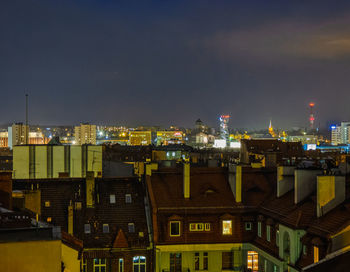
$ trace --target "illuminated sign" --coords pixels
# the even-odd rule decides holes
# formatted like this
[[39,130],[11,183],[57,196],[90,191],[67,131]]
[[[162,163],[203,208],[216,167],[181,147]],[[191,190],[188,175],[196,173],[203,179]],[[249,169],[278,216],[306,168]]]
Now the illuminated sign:
[[315,144],[307,144],[307,148],[305,149],[310,150],[316,150],[317,145]]
[[241,143],[239,142],[230,142],[230,147],[233,148],[241,148]]
[[222,139],[215,139],[214,142],[214,147],[217,148],[225,148],[226,146],[226,140]]

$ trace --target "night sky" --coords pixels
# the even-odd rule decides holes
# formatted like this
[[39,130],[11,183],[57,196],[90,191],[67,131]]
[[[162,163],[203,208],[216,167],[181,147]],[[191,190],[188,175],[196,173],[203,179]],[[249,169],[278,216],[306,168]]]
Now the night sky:
[[271,118],[275,128],[306,127],[308,115],[308,102],[315,102],[316,125],[324,126],[350,118],[350,1],[261,1],[207,1],[173,0],[154,1],[24,0],[0,0],[0,92],[1,96],[0,123],[24,121],[25,92],[29,93],[29,115],[31,124],[76,124],[82,121],[98,124],[139,125],[174,125],[192,127],[197,118],[212,126],[217,126],[218,115],[231,114],[230,127],[245,128],[260,128],[267,127]]

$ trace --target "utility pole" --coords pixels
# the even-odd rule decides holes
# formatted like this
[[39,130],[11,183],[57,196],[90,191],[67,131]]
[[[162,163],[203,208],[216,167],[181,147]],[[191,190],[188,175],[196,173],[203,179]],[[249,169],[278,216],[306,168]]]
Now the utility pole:
[[25,130],[25,144],[28,144],[29,133],[28,118],[28,94],[25,94],[26,100],[26,115]]

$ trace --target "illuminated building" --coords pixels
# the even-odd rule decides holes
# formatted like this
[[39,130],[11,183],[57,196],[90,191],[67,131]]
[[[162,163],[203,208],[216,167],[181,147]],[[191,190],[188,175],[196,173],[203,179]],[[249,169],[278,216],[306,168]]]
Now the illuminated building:
[[129,140],[128,144],[131,145],[148,145],[152,144],[152,140],[151,131],[130,131],[129,134]]
[[332,125],[331,128],[331,141],[332,145],[345,144],[349,144],[350,142],[350,122],[341,122],[341,124],[339,125]]
[[228,124],[230,116],[228,115],[222,115],[219,117],[220,123],[220,139],[225,140],[227,145],[229,139],[229,131]]
[[41,132],[29,132],[29,144],[37,144],[35,145],[42,144],[47,144],[49,142],[49,138],[44,137],[43,133]]
[[270,135],[274,138],[277,137],[276,133],[274,131],[271,120],[270,121],[268,130]]
[[75,129],[75,144],[79,145],[86,144],[91,144],[96,145],[96,125],[91,125],[87,123],[81,123],[80,126],[76,126]]
[[16,123],[9,127],[8,130],[8,145],[12,150],[13,146],[20,145],[28,144],[28,138],[27,140],[29,130],[29,126],[27,126],[22,123]]
[[184,142],[184,134],[182,131],[178,131],[157,131],[156,136],[157,134],[156,144],[159,145],[179,144],[183,144]]
[[8,147],[8,132],[0,132],[0,147]]

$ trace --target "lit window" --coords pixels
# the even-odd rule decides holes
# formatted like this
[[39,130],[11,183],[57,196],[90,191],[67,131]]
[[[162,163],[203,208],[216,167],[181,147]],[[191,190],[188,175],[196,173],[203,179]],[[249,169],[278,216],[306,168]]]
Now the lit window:
[[89,234],[91,233],[91,229],[90,224],[84,224],[84,233]]
[[210,231],[210,223],[190,223],[190,231],[204,231],[204,228],[206,231]]
[[52,218],[51,217],[47,217],[47,222],[49,222],[49,224],[52,220]]
[[119,260],[119,272],[124,272],[124,260],[125,259],[121,258]]
[[126,194],[125,197],[125,203],[132,203],[132,201],[131,194]]
[[75,209],[77,210],[81,210],[82,206],[82,203],[80,202],[75,202]]
[[222,234],[225,235],[232,235],[232,220],[223,220],[222,223]]
[[146,272],[146,257],[144,256],[137,256],[133,257],[133,272]]
[[180,236],[180,221],[171,221],[170,224],[170,236]]
[[96,272],[106,272],[106,259],[101,259],[95,258],[94,260],[93,267],[93,271]]
[[45,207],[50,207],[50,201],[45,201]]
[[128,230],[130,233],[134,233],[135,232],[135,228],[134,223],[128,223]]
[[245,225],[245,230],[247,230],[247,231],[252,229],[252,226],[251,222],[246,222]]
[[271,230],[271,228],[268,224],[266,227],[266,237],[267,241],[269,241],[270,243],[271,239],[271,232],[270,234]]
[[111,204],[115,204],[116,203],[116,199],[115,194],[111,194],[110,197],[110,202]]
[[318,262],[319,260],[319,248],[316,246],[313,247],[314,251],[314,263]]
[[262,236],[261,231],[261,222],[258,222],[258,236],[261,237]]
[[109,233],[109,225],[107,224],[103,224],[103,233]]
[[258,271],[259,267],[258,266],[258,253],[254,251],[248,251],[247,256],[247,268],[251,270],[252,271]]

